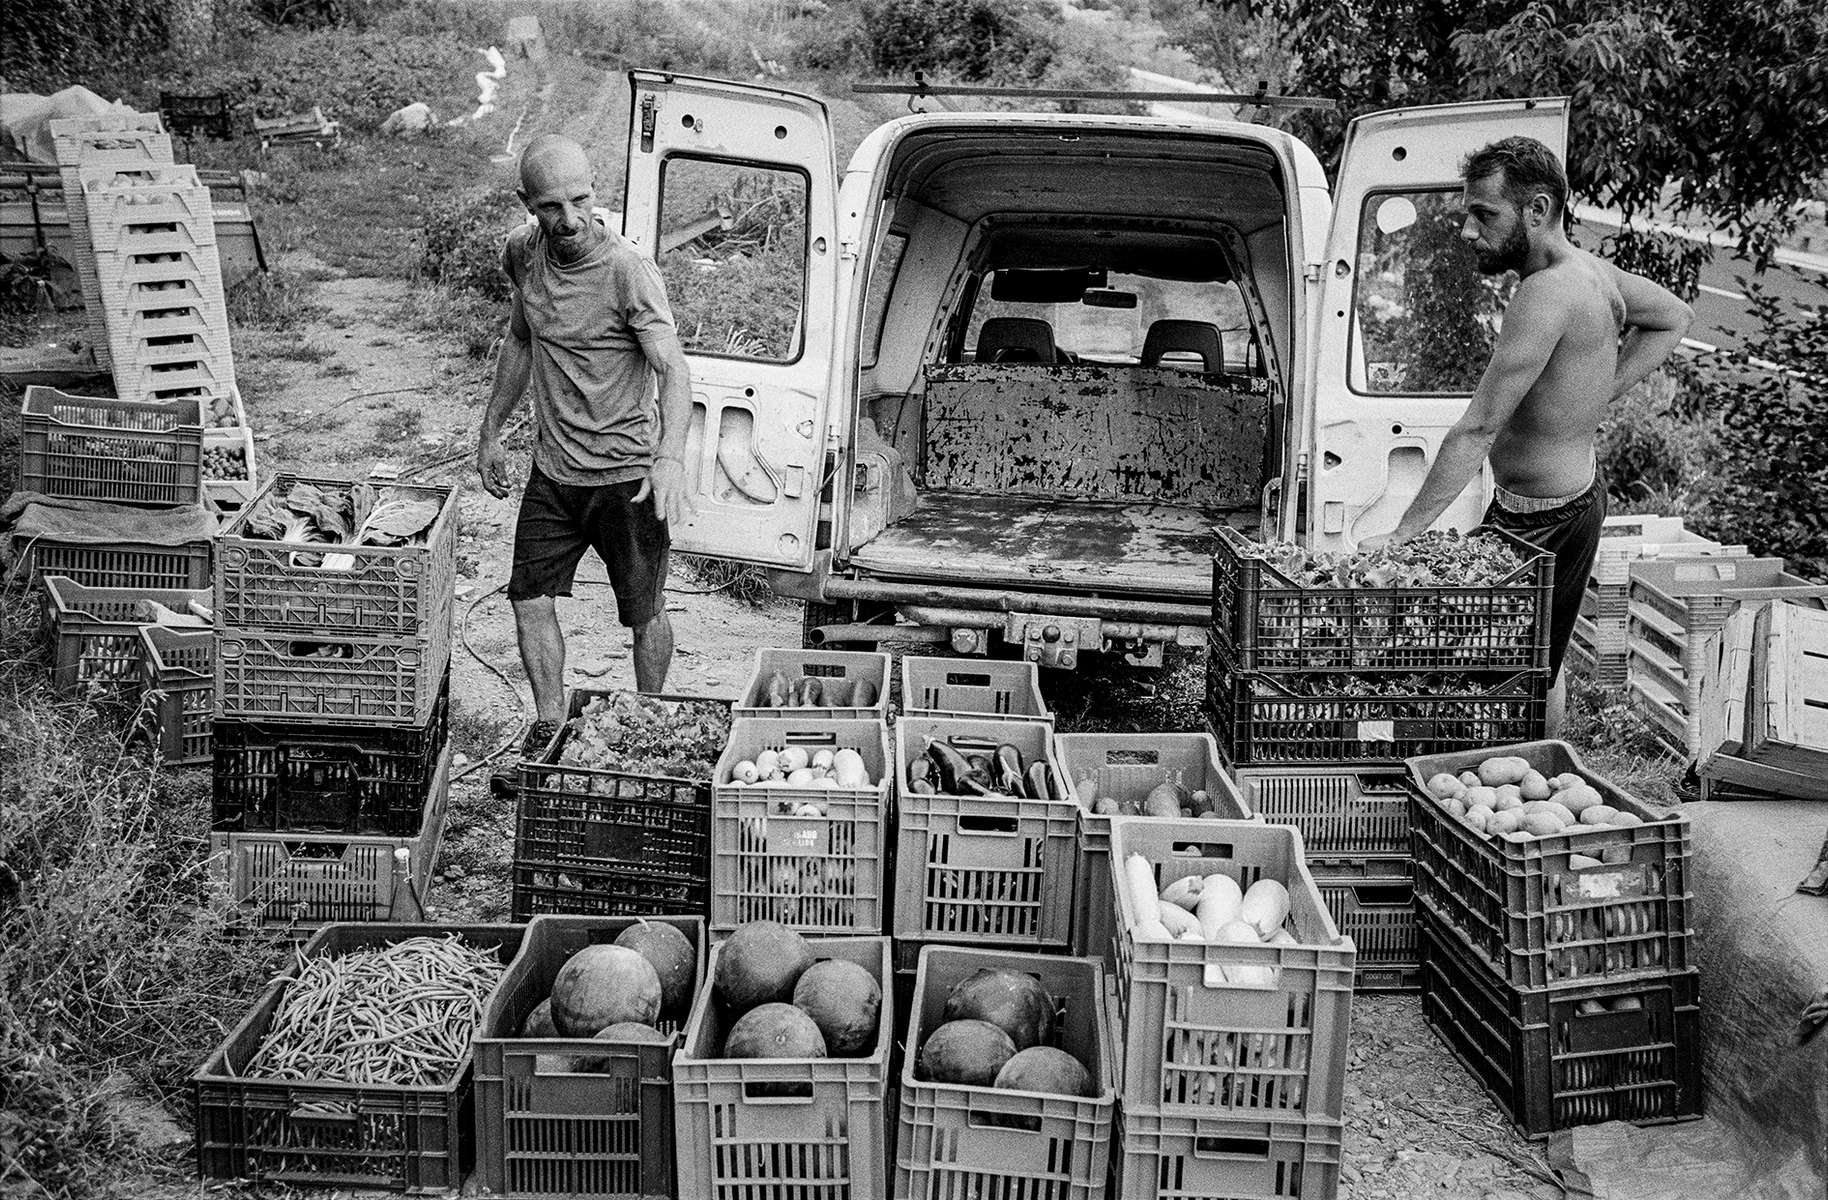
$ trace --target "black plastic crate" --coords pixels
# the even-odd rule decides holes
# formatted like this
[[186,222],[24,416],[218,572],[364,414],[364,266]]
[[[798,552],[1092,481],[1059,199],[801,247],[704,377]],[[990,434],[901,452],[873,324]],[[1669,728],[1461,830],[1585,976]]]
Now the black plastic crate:
[[[536,763],[522,762],[513,859],[512,910],[520,921],[542,913],[608,916],[705,915],[709,906],[712,793],[710,777],[687,779],[559,764],[571,731],[567,723]],[[654,698],[670,703],[702,706],[728,720],[729,702],[698,697],[668,696]],[[570,696],[568,720],[578,715],[596,692],[577,690]]]
[[[1252,768],[1235,768],[1237,784],[1248,810],[1272,824],[1291,824],[1299,828],[1310,866],[1325,865],[1332,874],[1342,874],[1389,856],[1408,856],[1412,845],[1408,810],[1410,789],[1405,768],[1372,769],[1315,767]],[[1388,874],[1380,868],[1372,867],[1371,873]]]
[[430,719],[422,726],[404,728],[336,726],[222,719],[215,722],[213,749],[213,829],[217,831],[288,831],[409,836],[417,830],[426,794],[448,737],[449,681],[448,671]]
[[1240,767],[1293,764],[1391,766],[1411,757],[1527,741],[1543,736],[1549,679],[1546,670],[1505,675],[1473,674],[1444,677],[1427,690],[1398,688],[1396,680],[1363,679],[1381,692],[1374,695],[1318,695],[1308,692],[1316,684],[1299,676],[1227,671],[1215,661],[1208,673],[1206,716],[1229,761]]
[[1412,863],[1406,858],[1367,859],[1353,870],[1342,872],[1309,864],[1322,899],[1341,935],[1351,938],[1357,949],[1355,984],[1356,991],[1418,991],[1422,983]]
[[[421,1194],[459,1188],[473,1161],[473,1062],[467,1059],[449,1082],[439,1086],[364,1085],[264,1078],[245,1074],[299,968],[295,962],[264,994],[191,1080],[196,1107],[195,1143],[199,1174],[205,1178],[238,1178],[315,1187],[367,1187]],[[319,929],[300,951],[303,959],[379,948],[411,937],[456,934],[474,947],[493,949],[505,967],[516,955],[526,930],[520,926],[357,925],[336,923]]]
[[1220,525],[1214,558],[1212,643],[1215,656],[1234,669],[1270,672],[1377,671],[1389,672],[1547,669],[1554,557],[1510,534],[1499,530],[1480,530],[1476,536],[1499,539],[1516,553],[1521,564],[1501,582],[1485,586],[1361,588],[1302,586],[1257,554],[1257,545],[1237,531]]
[[1467,942],[1422,905],[1418,921],[1424,966],[1423,1015],[1527,1137],[1539,1138],[1559,1129],[1618,1120],[1649,1125],[1691,1119],[1701,1114],[1703,1097],[1698,968],[1654,978],[1575,989],[1519,989],[1502,983],[1478,961]]

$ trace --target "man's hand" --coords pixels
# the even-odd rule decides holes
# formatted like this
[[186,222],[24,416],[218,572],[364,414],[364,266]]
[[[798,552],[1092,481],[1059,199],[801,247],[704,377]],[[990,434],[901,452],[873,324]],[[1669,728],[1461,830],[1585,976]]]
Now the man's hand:
[[506,498],[511,490],[507,456],[498,439],[485,437],[480,441],[477,456],[477,468],[483,487],[496,498]]
[[1356,550],[1361,553],[1367,553],[1409,540],[1407,536],[1401,535],[1395,531],[1387,533],[1372,535],[1357,541]]
[[683,465],[679,460],[669,457],[657,457],[641,487],[633,498],[633,502],[638,504],[651,496],[658,516],[670,526],[684,521],[692,510]]

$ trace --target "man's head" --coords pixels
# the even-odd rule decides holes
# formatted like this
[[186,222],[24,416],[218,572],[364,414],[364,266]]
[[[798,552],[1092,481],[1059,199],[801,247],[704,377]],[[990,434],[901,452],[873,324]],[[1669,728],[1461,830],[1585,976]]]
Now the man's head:
[[597,227],[591,214],[594,206],[594,171],[585,152],[576,142],[558,135],[541,135],[528,144],[520,157],[518,194],[561,259],[577,259],[595,243]]
[[1510,137],[1490,144],[1470,155],[1460,167],[1464,185],[1463,201],[1467,214],[1460,236],[1472,244],[1482,273],[1498,275],[1508,270],[1522,270],[1534,245],[1560,231],[1568,194],[1567,179],[1561,163],[1546,145],[1530,137]]

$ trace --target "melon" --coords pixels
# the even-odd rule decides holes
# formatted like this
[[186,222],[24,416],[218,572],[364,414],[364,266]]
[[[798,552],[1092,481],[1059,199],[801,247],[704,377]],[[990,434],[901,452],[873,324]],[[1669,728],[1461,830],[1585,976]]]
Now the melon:
[[[595,1033],[594,1040],[626,1043],[631,1042],[639,1043],[668,1044],[672,1039],[651,1026],[633,1022],[619,1022]],[[608,1072],[613,1062],[612,1058],[581,1055],[571,1057],[569,1069],[574,1072]]]
[[827,1046],[819,1027],[809,1015],[790,1004],[771,1002],[752,1008],[734,1023],[725,1039],[723,1058],[731,1059],[827,1058]]
[[551,1001],[549,997],[541,1001],[528,1015],[520,1027],[519,1036],[526,1038],[534,1038],[541,1039],[560,1037],[551,1014]]
[[811,949],[799,934],[774,921],[753,921],[737,928],[720,947],[713,982],[714,992],[729,1017],[739,1017],[759,1005],[790,1002],[800,975],[814,963]]
[[807,1014],[819,1028],[830,1056],[836,1058],[867,1057],[874,1046],[878,1030],[882,996],[880,985],[866,969],[854,962],[833,959],[814,963],[799,977],[792,995],[792,1005]]
[[551,990],[551,1014],[560,1036],[580,1038],[590,1037],[600,1030],[626,1020],[652,1026],[660,1015],[661,981],[652,964],[640,954],[626,947],[595,943],[580,950],[561,967]]
[[970,1019],[985,1021],[1002,1028],[1018,1051],[1052,1040],[1056,1009],[1053,999],[1033,975],[1009,970],[985,968],[979,970],[953,987],[945,1003],[941,1019],[947,1022]]
[[692,1004],[697,968],[696,950],[690,939],[676,927],[666,923],[642,919],[619,934],[614,944],[636,951],[654,967],[661,984],[661,1012],[683,1020]]
[[1018,1052],[1009,1035],[998,1025],[977,1018],[946,1021],[933,1031],[922,1047],[917,1062],[917,1078],[936,1082],[974,1086],[992,1086],[1003,1067]]
[[1020,1051],[1006,1062],[995,1077],[994,1086],[998,1088],[1070,1096],[1087,1097],[1095,1094],[1091,1074],[1082,1062],[1066,1051],[1050,1046],[1035,1046]]

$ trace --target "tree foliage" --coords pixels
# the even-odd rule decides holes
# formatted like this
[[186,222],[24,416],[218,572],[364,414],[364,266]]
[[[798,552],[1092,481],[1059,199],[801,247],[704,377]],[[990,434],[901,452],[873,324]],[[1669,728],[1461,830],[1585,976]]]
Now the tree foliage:
[[168,0],[0,0],[0,70],[5,76],[7,90],[48,94],[78,83],[94,84],[96,74],[114,71],[124,59],[153,57],[168,49]]

